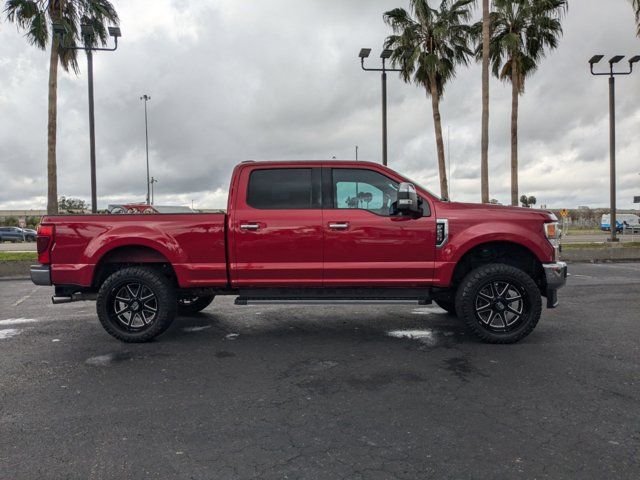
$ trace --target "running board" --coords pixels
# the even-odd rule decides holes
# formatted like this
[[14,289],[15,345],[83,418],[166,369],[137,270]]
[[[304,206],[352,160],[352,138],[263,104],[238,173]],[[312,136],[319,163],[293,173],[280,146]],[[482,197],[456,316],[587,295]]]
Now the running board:
[[235,301],[236,305],[324,305],[369,305],[373,304],[378,305],[425,305],[431,303],[425,300],[413,299],[402,300],[396,299],[338,299],[334,300],[312,299],[269,299],[257,298],[237,297]]
[[235,300],[235,305],[286,305],[290,304],[305,305],[338,305],[385,304],[397,305],[402,304],[411,304],[426,305],[431,303],[431,289],[367,288],[335,288],[321,289],[240,289],[240,294]]

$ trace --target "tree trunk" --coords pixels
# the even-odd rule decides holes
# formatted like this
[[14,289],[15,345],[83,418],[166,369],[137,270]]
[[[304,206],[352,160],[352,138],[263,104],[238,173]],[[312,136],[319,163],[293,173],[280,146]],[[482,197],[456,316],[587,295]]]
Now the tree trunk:
[[519,82],[520,78],[519,70],[516,58],[512,59],[511,72],[512,94],[511,134],[511,202],[512,206],[518,206],[518,124],[518,110],[520,90]]
[[58,53],[59,48],[58,41],[58,36],[54,33],[52,37],[48,89],[48,123],[47,140],[48,144],[47,159],[47,175],[48,187],[47,210],[48,214],[58,214],[56,147],[57,117],[57,87]]
[[435,82],[434,80],[431,84],[431,97],[434,123],[438,160],[441,196],[443,199],[448,200],[449,196],[445,157],[441,123],[441,117],[439,107],[439,100],[440,100]]
[[488,153],[489,141],[489,47],[490,39],[489,0],[483,0],[482,49],[482,129],[481,152],[481,198],[483,203],[489,203]]

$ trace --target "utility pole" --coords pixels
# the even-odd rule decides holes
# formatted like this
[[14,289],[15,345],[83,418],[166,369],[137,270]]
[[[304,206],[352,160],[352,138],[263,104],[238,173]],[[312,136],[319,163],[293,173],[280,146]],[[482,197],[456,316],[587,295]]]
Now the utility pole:
[[615,76],[622,75],[632,75],[634,64],[640,61],[640,55],[636,55],[629,60],[629,71],[625,72],[614,72],[614,65],[624,59],[624,55],[616,55],[609,60],[609,72],[602,72],[598,73],[594,72],[594,66],[601,61],[604,57],[603,55],[594,55],[589,61],[591,74],[595,76],[609,76],[609,115],[610,179],[610,237],[609,242],[618,242],[617,233],[616,191],[616,134],[615,101]]
[[147,103],[151,98],[149,95],[145,94],[139,98],[144,101],[145,125],[145,134],[146,156],[146,162],[147,194],[146,201],[147,205],[154,203],[150,198],[150,188],[152,188],[150,182],[149,155],[148,129]]
[[100,48],[95,46],[96,34],[94,27],[89,24],[81,24],[81,35],[83,39],[83,46],[75,46],[65,45],[62,40],[67,32],[66,27],[60,23],[52,23],[52,29],[54,34],[59,36],[60,41],[59,44],[61,49],[76,50],[85,50],[87,56],[88,82],[89,118],[90,142],[90,159],[91,205],[92,213],[97,213],[96,160],[95,135],[94,94],[93,65],[93,51],[115,51],[118,46],[118,39],[121,35],[120,27],[108,27],[108,32],[109,36],[113,37],[115,45],[113,48]]
[[388,145],[387,138],[387,104],[386,71],[401,71],[401,69],[386,68],[386,60],[392,56],[394,50],[384,49],[381,54],[380,57],[382,61],[382,68],[365,68],[364,63],[365,58],[369,57],[371,50],[370,48],[362,48],[359,53],[359,57],[361,60],[361,68],[366,71],[377,71],[381,72],[382,96],[382,162],[385,167],[388,163],[388,153],[387,149]]

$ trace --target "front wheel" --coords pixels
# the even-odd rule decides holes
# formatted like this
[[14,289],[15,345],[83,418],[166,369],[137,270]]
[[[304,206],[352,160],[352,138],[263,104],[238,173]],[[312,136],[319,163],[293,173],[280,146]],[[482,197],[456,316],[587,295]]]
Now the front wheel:
[[146,342],[161,334],[170,326],[175,317],[177,304],[176,291],[170,280],[160,272],[152,268],[144,267],[126,267],[109,276],[99,289],[96,306],[99,319],[105,330],[114,337],[124,342],[133,343]]
[[515,343],[531,333],[539,321],[541,313],[541,298],[539,289],[531,277],[525,272],[517,268],[503,264],[488,264],[471,271],[463,280],[456,295],[456,302],[459,318],[464,321],[468,329],[485,342],[502,344]]
[[178,303],[177,307],[179,315],[191,315],[199,312],[204,309],[211,304],[214,299],[214,295],[202,296],[195,296],[183,295],[178,298]]

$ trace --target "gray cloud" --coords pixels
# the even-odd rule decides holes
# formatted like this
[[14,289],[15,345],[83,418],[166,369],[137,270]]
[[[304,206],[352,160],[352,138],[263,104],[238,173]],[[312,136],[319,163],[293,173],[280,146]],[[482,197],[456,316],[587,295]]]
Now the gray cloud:
[[[95,74],[98,163],[98,191],[100,203],[143,200],[145,195],[144,130],[142,93],[151,94],[149,109],[152,175],[159,179],[156,198],[159,203],[188,203],[193,199],[197,206],[224,207],[231,168],[244,159],[308,159],[353,158],[355,144],[360,146],[360,158],[377,161],[380,157],[380,76],[361,71],[356,56],[360,47],[372,46],[374,59],[388,30],[382,21],[382,12],[408,1],[276,1],[268,2],[141,0],[134,2],[116,1],[124,34],[117,53],[96,53]],[[606,205],[608,198],[607,81],[589,76],[585,62],[593,53],[640,53],[630,6],[624,1],[609,2],[606,18],[597,0],[572,2],[559,50],[551,53],[528,83],[521,101],[520,126],[521,192],[532,194],[548,206]],[[44,206],[45,199],[47,54],[29,46],[13,26],[5,22],[0,27],[0,165],[2,176],[0,208]],[[437,191],[438,182],[431,106],[423,91],[389,75],[389,165]],[[476,64],[462,70],[446,90],[442,108],[444,129],[450,131],[452,198],[467,201],[479,200],[480,72]],[[59,194],[89,198],[88,131],[85,64],[81,61],[81,76],[61,74],[59,85]],[[640,75],[618,81],[619,203],[630,208],[631,196],[639,194]],[[510,87],[492,78],[491,95],[491,196],[507,203],[509,196]]]

